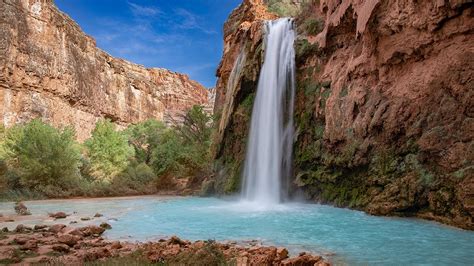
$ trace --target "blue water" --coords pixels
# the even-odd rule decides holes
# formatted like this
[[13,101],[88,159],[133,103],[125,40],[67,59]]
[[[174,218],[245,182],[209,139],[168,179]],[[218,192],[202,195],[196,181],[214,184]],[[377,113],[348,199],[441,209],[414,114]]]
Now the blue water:
[[[474,265],[474,232],[453,228],[432,222],[415,219],[376,217],[361,212],[313,204],[296,203],[279,206],[269,210],[255,209],[248,205],[212,198],[177,198],[165,199],[148,197],[146,198],[100,200],[96,202],[90,200],[80,201],[44,201],[39,203],[31,202],[27,203],[34,214],[53,210],[76,211],[82,214],[100,212],[106,215],[103,219],[118,218],[117,221],[111,220],[113,229],[107,232],[106,237],[113,239],[123,239],[144,241],[166,236],[175,235],[192,240],[206,239],[243,241],[257,239],[268,245],[286,246],[292,252],[309,251],[325,255],[336,264],[365,265]],[[6,206],[0,203],[0,211]]]

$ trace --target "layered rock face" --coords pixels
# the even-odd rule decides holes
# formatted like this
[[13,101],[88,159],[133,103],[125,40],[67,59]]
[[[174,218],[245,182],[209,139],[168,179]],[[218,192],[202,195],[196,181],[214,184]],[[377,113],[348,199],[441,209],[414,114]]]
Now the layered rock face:
[[52,0],[0,0],[0,96],[0,114],[3,124],[8,126],[39,117],[57,126],[73,125],[80,141],[88,137],[98,119],[107,118],[121,126],[152,118],[166,121],[168,117],[175,117],[196,104],[203,105],[208,104],[208,91],[198,83],[190,80],[187,76],[163,69],[149,69],[111,56],[96,47],[95,40],[86,35],[74,21],[55,7]]
[[[299,11],[295,17],[299,36],[295,47],[297,51],[297,90],[295,117],[296,130],[294,158],[293,193],[303,191],[306,197],[315,201],[350,207],[381,215],[413,215],[474,230],[474,109],[474,22],[472,1],[300,1],[249,1],[244,2],[230,17],[226,25],[226,48],[220,69],[215,110],[221,112],[220,145],[216,147],[217,173],[215,186],[218,192],[231,192],[239,189],[240,175],[253,97],[262,57],[261,49],[252,48],[262,41],[261,21],[272,17],[271,11],[279,12],[280,16],[293,15],[296,7]],[[239,52],[242,48],[247,56],[244,69],[235,82],[237,89],[228,89],[229,75]],[[251,10],[266,10],[269,15],[255,17]],[[225,97],[232,98],[229,114],[220,110],[227,108]],[[223,172],[231,177],[221,178]],[[237,158],[231,159],[230,154],[236,154]]]

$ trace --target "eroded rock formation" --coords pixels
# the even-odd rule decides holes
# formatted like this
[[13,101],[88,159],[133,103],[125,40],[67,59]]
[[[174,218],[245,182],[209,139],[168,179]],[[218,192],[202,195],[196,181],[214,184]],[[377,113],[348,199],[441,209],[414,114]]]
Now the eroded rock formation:
[[[221,193],[238,191],[253,98],[262,57],[262,21],[276,16],[267,10],[276,10],[285,17],[285,3],[292,12],[296,6],[300,10],[295,18],[299,36],[296,44],[297,56],[297,92],[295,118],[297,133],[295,141],[293,191],[303,191],[308,198],[317,201],[364,210],[373,214],[388,215],[414,215],[474,230],[474,43],[474,30],[473,1],[330,1],[269,1],[248,0],[232,13],[225,27],[225,51],[218,73],[217,99],[215,110],[221,114],[221,123],[216,138],[220,144],[216,146],[217,172],[214,188]],[[239,53],[244,53],[246,60],[232,88],[227,85]]]
[[79,139],[83,140],[88,137],[98,118],[108,118],[120,126],[152,118],[165,121],[168,116],[173,117],[196,104],[204,105],[208,103],[208,92],[203,86],[191,80],[187,76],[163,69],[149,69],[111,56],[96,47],[95,40],[86,35],[74,21],[55,7],[52,0],[0,0],[0,99],[0,114],[3,124],[7,126],[39,117],[57,126],[71,125],[75,127]]

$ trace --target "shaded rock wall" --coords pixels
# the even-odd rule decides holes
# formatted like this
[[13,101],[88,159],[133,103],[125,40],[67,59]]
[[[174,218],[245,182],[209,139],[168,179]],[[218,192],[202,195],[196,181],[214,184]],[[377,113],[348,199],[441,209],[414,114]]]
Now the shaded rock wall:
[[[296,20],[299,36],[295,46],[297,53],[297,94],[295,116],[297,135],[295,140],[293,192],[303,191],[306,197],[315,201],[350,207],[381,215],[413,215],[466,228],[473,229],[474,203],[474,112],[474,46],[472,42],[474,28],[473,1],[321,1],[302,1]],[[246,137],[242,135],[249,128],[248,119],[241,119],[250,115],[234,107],[230,121],[219,131],[224,133],[217,157],[222,164],[217,166],[218,171],[231,168],[224,154],[244,154]],[[242,77],[240,89],[245,88],[245,95],[252,95],[256,88],[255,84]],[[255,38],[244,40],[237,35],[228,34],[230,49]],[[236,58],[225,53],[222,64],[230,67]],[[234,106],[245,104],[246,98],[237,94],[232,101]],[[262,51],[247,49],[247,58],[262,58],[254,55]],[[225,86],[217,86],[217,95],[224,94]],[[221,74],[219,84],[225,84],[227,76]],[[217,101],[216,111],[224,106],[223,101]],[[246,17],[232,13],[228,23],[236,17]],[[240,174],[236,174],[235,183],[239,183]],[[242,12],[247,1],[236,12]],[[279,5],[279,11],[285,10],[284,5]],[[258,1],[249,1],[260,5],[265,3]],[[272,5],[279,1],[267,1]],[[250,60],[256,68],[257,62]]]
[[97,120],[101,118],[108,118],[120,126],[124,126],[150,118],[165,120],[169,116],[173,117],[194,105],[208,103],[208,91],[198,83],[190,80],[187,76],[163,69],[149,69],[111,56],[96,47],[95,40],[85,34],[75,22],[55,7],[52,0],[0,0],[0,103],[0,115],[4,125],[8,126],[38,117],[50,122],[57,126],[71,125],[75,127],[79,139],[83,140],[88,137]]

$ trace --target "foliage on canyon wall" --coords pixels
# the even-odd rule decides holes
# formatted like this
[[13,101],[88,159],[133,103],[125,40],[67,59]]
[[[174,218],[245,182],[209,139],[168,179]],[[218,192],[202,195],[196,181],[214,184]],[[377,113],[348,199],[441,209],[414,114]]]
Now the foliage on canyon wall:
[[179,179],[207,175],[211,172],[209,156],[211,117],[199,106],[194,106],[183,118],[186,122],[170,128],[155,120],[149,120],[129,127],[122,131],[117,131],[114,124],[107,120],[99,121],[91,137],[83,144],[76,142],[73,128],[57,129],[39,120],[35,120],[6,130],[2,129],[0,143],[1,154],[0,161],[0,199],[83,196],[106,196],[144,194],[154,193],[163,189],[174,189]]

